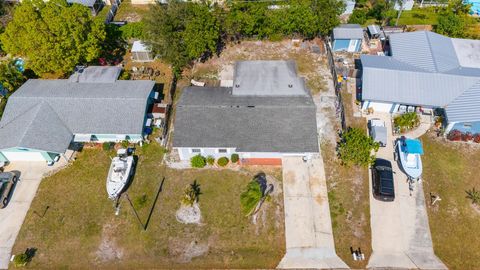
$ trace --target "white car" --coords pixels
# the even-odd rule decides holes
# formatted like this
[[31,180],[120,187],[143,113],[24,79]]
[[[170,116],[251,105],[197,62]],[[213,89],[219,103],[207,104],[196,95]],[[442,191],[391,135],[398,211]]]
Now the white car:
[[374,141],[379,143],[381,147],[385,147],[387,143],[387,130],[385,124],[385,122],[379,119],[375,118],[369,121],[369,132],[370,136],[374,139]]

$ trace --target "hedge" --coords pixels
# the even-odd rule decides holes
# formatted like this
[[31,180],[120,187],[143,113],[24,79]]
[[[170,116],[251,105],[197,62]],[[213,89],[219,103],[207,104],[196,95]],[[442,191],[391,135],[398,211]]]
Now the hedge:
[[223,167],[227,165],[229,161],[230,160],[226,157],[222,157],[218,159],[217,163],[218,165]]

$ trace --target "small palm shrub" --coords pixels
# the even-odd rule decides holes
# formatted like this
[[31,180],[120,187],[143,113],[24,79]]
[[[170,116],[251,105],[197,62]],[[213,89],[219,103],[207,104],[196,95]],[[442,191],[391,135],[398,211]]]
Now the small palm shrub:
[[480,191],[476,190],[474,187],[470,190],[466,190],[467,196],[465,197],[471,200],[473,204],[480,204]]
[[243,192],[241,193],[240,198],[241,205],[242,209],[243,214],[248,214],[252,212],[256,206],[263,196],[263,195],[260,184],[256,180],[252,180],[247,186],[247,189]]
[[213,165],[215,161],[215,158],[212,156],[207,156],[207,159],[206,160],[208,165]]
[[184,191],[184,196],[182,199],[181,203],[188,206],[193,206],[195,202],[196,203],[197,203],[201,194],[201,191],[200,186],[197,182],[196,179],[194,182],[186,187]]
[[419,125],[420,121],[418,114],[414,112],[410,112],[395,117],[394,119],[394,123],[395,127],[398,127],[402,133],[415,127]]
[[195,168],[202,168],[206,166],[206,158],[199,154],[191,158],[191,166]]
[[22,254],[16,255],[15,256],[13,262],[14,266],[16,267],[20,267],[27,266],[25,265],[29,262],[29,258],[27,254],[23,253]]
[[231,159],[232,163],[237,163],[239,160],[239,155],[235,153],[231,155]]
[[218,159],[217,164],[222,167],[225,167],[228,163],[229,161],[227,157],[222,157]]
[[112,149],[113,147],[113,143],[109,142],[104,142],[102,145],[102,147],[104,151],[108,151]]

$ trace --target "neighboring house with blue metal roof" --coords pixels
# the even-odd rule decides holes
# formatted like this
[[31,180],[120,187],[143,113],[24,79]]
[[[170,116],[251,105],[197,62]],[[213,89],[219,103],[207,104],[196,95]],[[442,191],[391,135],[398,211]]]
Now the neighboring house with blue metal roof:
[[137,142],[143,139],[147,108],[151,103],[154,96],[154,81],[142,81],[116,80],[114,68],[95,67],[85,69],[85,77],[80,74],[76,74],[69,79],[55,80],[43,80],[33,79],[29,80],[10,96],[0,123],[0,161],[42,161],[51,162],[66,152],[72,142],[117,142],[125,140]]
[[341,24],[333,29],[332,38],[332,47],[333,51],[361,52],[362,48],[362,42],[364,35],[363,29],[360,25],[356,24]]
[[373,108],[373,110],[394,113],[404,106],[415,106],[429,109],[444,108],[448,122],[447,131],[454,129],[476,133],[480,132],[480,41],[474,40],[449,38],[432,32],[424,31],[395,34],[390,35],[390,56],[361,55],[362,71],[362,91],[363,109]]

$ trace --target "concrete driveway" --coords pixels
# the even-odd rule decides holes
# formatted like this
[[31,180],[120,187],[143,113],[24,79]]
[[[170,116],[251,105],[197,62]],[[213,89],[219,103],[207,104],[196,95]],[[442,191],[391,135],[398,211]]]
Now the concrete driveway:
[[395,195],[395,200],[392,202],[385,202],[377,200],[373,197],[371,172],[369,175],[370,185],[370,205],[372,240],[372,248],[373,252],[371,256],[367,268],[374,268],[417,269],[447,269],[445,265],[435,256],[433,249],[428,220],[422,184],[420,183],[415,184],[414,189],[411,196],[407,181],[407,177],[399,168],[396,161],[394,161],[394,138],[392,134],[392,128],[389,114],[377,114],[367,118],[380,118],[386,122],[388,136],[387,147],[381,147],[377,153],[377,157],[391,161],[394,173]]
[[336,255],[333,237],[323,162],[321,158],[316,158],[304,163],[301,157],[286,157],[282,159],[285,215],[286,245],[286,254],[278,266],[278,268],[287,268],[304,269],[308,268],[323,269],[348,269],[349,267]]
[[11,251],[32,201],[36,194],[39,185],[44,174],[49,171],[58,167],[48,167],[45,162],[15,162],[6,167],[4,171],[19,171],[21,174],[19,180],[16,185],[12,196],[9,203],[6,208],[0,210],[0,269],[7,269],[8,267],[11,255]]

